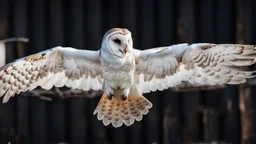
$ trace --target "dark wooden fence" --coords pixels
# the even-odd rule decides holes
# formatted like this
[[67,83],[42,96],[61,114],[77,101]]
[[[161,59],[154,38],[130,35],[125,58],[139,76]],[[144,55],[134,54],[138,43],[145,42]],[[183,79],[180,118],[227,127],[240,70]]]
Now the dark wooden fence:
[[[7,43],[7,63],[17,58],[41,51],[56,46],[71,46],[77,48],[99,50],[101,43],[101,39],[107,30],[114,27],[126,27],[131,31],[134,41],[134,47],[142,49],[184,42],[192,43],[197,42],[226,43],[241,43],[256,44],[256,1],[251,0],[153,0],[26,0],[0,0],[0,39],[12,37],[27,37],[30,41],[26,43]],[[17,95],[6,104],[0,104],[0,143],[4,143],[43,144],[49,143],[96,144],[173,144],[207,142],[223,142],[235,144],[245,143],[243,144],[256,143],[255,138],[256,125],[255,96],[256,90],[255,86],[228,86],[228,88],[208,91],[200,91],[178,92],[168,90],[161,92],[156,92],[146,95],[152,102],[154,106],[148,115],[144,117],[142,122],[137,122],[130,127],[123,127],[116,129],[111,126],[105,127],[92,113],[100,97],[92,98],[75,98],[63,99],[54,97],[52,101],[48,101],[33,97]]]

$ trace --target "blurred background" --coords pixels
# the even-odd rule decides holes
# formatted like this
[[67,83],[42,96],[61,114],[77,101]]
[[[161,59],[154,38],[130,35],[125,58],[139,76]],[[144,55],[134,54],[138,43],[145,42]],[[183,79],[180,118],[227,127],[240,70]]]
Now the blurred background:
[[[125,27],[132,32],[135,48],[142,49],[170,45],[183,42],[190,43],[204,42],[217,43],[241,43],[256,44],[255,34],[256,16],[256,1],[252,0],[122,0],[4,0],[0,0],[0,39],[15,37],[22,37],[30,39],[28,43],[18,42],[6,43],[6,62],[8,63],[18,58],[57,46],[69,46],[81,49],[99,50],[104,33],[112,27]],[[256,143],[256,114],[255,107],[256,97],[252,97],[256,92],[255,86],[248,84],[238,86],[228,86],[224,89],[208,90],[197,90],[177,91],[173,89],[160,92],[156,92],[146,95],[154,106],[141,122],[136,122],[130,127],[123,127],[116,129],[111,126],[106,127],[92,114],[100,97],[88,98],[73,98],[63,99],[57,96],[50,101],[22,94],[10,99],[8,103],[0,105],[0,143],[35,144],[59,143],[86,144],[165,144],[209,143],[250,144]]]

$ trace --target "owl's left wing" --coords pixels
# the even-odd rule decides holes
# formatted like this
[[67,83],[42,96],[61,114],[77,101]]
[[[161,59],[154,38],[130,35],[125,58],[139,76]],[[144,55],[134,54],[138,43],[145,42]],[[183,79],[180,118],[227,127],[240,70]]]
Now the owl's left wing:
[[162,90],[179,85],[180,83],[185,81],[197,86],[204,85],[241,84],[239,83],[244,83],[246,79],[255,77],[255,71],[249,71],[245,69],[249,66],[255,64],[256,60],[256,51],[253,45],[224,44],[219,44],[199,43],[190,45],[188,44],[182,44],[174,45],[167,47],[154,48],[145,50],[140,50],[134,49],[134,55],[136,63],[135,77],[135,81],[137,85],[138,90],[142,93],[146,93],[151,91]]
[[100,60],[99,55],[99,51],[84,50],[80,50],[68,47],[56,47],[51,49],[35,54],[19,59],[15,61],[0,68],[0,97],[3,96],[3,102],[7,102],[11,96],[34,89],[39,86],[47,90],[51,89],[53,86],[60,87],[66,86],[72,88],[76,89],[89,90],[101,90],[102,86],[103,79]]

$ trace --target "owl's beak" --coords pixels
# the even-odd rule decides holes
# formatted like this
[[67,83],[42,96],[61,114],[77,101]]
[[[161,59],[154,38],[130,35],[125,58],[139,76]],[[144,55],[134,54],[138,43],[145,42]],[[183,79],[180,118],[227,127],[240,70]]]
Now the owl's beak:
[[128,48],[126,44],[126,47],[122,50],[120,51],[123,53],[124,57],[127,53]]
[[126,55],[128,47],[127,48],[127,44],[126,47],[125,47],[123,52],[124,54],[125,55]]

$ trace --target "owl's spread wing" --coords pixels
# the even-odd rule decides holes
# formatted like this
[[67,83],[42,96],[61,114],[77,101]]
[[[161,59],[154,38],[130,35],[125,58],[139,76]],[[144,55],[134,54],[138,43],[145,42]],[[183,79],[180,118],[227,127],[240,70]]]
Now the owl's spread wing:
[[28,90],[32,90],[39,86],[40,86],[44,89],[49,90],[54,86],[59,87],[65,86],[77,89],[89,90],[91,89],[96,90],[100,90],[102,87],[102,81],[103,81],[100,61],[99,56],[99,51],[79,50],[72,48],[68,48],[57,47],[23,58],[19,59],[12,63],[6,65],[0,68],[0,96],[4,96],[3,102],[7,102],[11,96],[13,96],[17,93],[24,92]]
[[146,93],[152,91],[161,90],[176,86],[185,81],[197,85],[210,85],[233,84],[237,84],[244,83],[247,78],[251,78],[255,77],[255,71],[250,71],[246,70],[247,67],[254,64],[256,61],[256,51],[252,45],[224,44],[217,44],[200,43],[191,45],[187,44],[180,44],[167,47],[156,48],[145,50],[134,50],[134,54],[136,63],[135,78],[137,84],[138,90],[142,93]]

